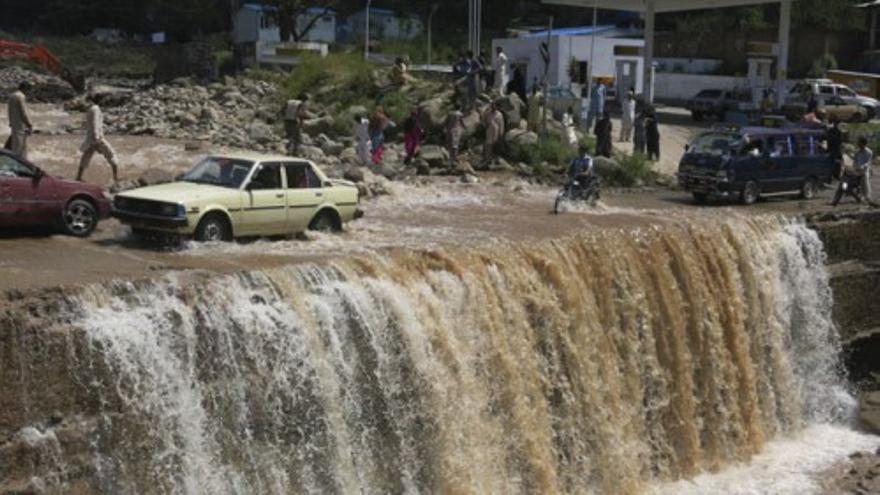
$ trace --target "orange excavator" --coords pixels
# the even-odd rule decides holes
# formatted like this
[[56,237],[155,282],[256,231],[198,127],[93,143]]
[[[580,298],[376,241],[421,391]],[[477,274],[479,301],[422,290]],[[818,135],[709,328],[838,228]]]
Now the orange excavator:
[[76,91],[82,93],[85,89],[85,76],[69,69],[63,66],[59,58],[42,46],[32,45],[4,40],[0,39],[0,59],[7,58],[18,58],[27,60],[41,64],[45,68],[70,84]]

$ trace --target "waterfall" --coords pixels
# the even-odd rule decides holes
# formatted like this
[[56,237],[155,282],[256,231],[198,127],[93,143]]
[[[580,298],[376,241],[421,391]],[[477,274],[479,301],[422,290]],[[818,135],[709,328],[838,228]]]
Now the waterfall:
[[95,420],[88,446],[94,469],[87,475],[92,489],[107,493],[639,493],[650,481],[686,478],[751,459],[772,439],[844,417],[852,406],[838,362],[839,346],[831,316],[832,299],[821,241],[802,224],[779,219],[730,217],[721,221],[669,222],[636,230],[605,230],[552,241],[396,253],[232,274],[171,274],[159,280],[95,285],[66,297],[65,365]]

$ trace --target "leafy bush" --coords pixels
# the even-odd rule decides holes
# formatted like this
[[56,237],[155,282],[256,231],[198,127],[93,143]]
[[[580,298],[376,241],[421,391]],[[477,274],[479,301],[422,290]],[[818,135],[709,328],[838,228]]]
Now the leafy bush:
[[562,142],[558,136],[551,135],[540,139],[536,145],[528,145],[513,143],[506,148],[505,156],[510,160],[524,163],[533,167],[537,167],[545,162],[552,166],[565,166],[575,157],[577,153]]
[[610,186],[631,187],[639,185],[648,181],[654,173],[645,155],[637,153],[633,154],[618,155],[616,159],[619,166],[610,170],[604,170],[600,171],[603,181]]
[[298,65],[288,74],[281,74],[268,71],[252,71],[258,77],[263,77],[271,82],[281,85],[283,99],[295,98],[305,92],[315,92],[324,87],[333,86],[340,88],[338,94],[326,95],[327,100],[333,100],[337,97],[342,97],[349,101],[356,99],[372,91],[371,66],[362,59],[361,55],[349,52],[328,54],[325,58],[313,53],[305,53],[301,55]]

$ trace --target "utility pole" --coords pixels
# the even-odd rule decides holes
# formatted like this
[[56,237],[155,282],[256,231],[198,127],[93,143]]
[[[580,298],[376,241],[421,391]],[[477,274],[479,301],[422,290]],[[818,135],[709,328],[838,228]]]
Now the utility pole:
[[469,49],[476,55],[480,53],[481,39],[482,4],[482,0],[469,0]]
[[548,128],[549,109],[546,103],[549,96],[549,77],[550,67],[552,63],[552,50],[551,46],[552,40],[552,34],[554,23],[554,18],[551,14],[549,18],[548,32],[546,44],[547,50],[547,60],[543,84],[544,86],[545,94],[544,92],[545,101],[541,131],[542,136],[546,137]]
[[428,18],[427,48],[427,64],[428,66],[432,65],[432,21],[435,14],[439,7],[439,4],[434,3],[436,4],[432,4]]
[[365,61],[369,61],[370,48],[370,8],[372,0],[367,0],[366,4],[365,15],[365,36],[364,59]]

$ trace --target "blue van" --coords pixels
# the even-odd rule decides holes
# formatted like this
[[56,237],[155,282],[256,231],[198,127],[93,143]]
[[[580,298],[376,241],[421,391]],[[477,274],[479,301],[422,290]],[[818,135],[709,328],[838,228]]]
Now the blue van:
[[680,162],[678,174],[679,185],[693,196],[696,202],[702,203],[711,198],[739,199],[744,204],[752,204],[762,197],[788,195],[798,195],[805,199],[812,199],[817,193],[820,184],[832,181],[833,160],[827,149],[825,129],[793,127],[783,128],[744,127],[715,128],[702,134],[688,147]]

